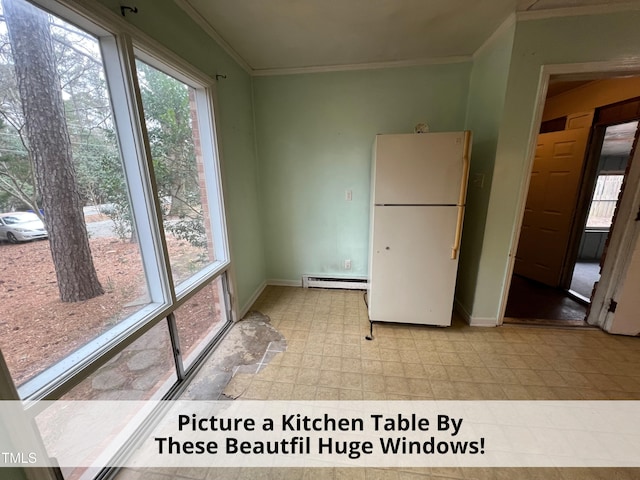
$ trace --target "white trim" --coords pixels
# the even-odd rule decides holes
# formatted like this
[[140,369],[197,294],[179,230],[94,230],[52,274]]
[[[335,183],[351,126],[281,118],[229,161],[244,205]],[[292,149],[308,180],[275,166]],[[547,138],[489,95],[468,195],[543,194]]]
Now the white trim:
[[[155,58],[161,63],[170,66],[171,70],[176,70],[191,80],[184,83],[196,83],[200,86],[205,87],[214,83],[214,79],[156,40],[109,9],[94,0],[32,0],[37,4],[62,17],[64,19],[68,18],[75,22],[83,23],[90,22],[100,29],[108,31],[114,36],[125,34],[132,38],[135,49],[143,51],[148,55]],[[67,12],[61,13],[60,6],[79,17],[71,18]]]
[[551,18],[576,16],[595,15],[623,12],[627,11],[640,10],[640,2],[635,1],[613,4],[590,5],[560,8],[522,11],[516,12],[516,21],[523,21],[537,20]]
[[152,302],[61,361],[56,363],[21,386],[18,391],[24,398],[37,399],[58,396],[68,390],[98,367],[163,320],[167,313],[175,310],[206,283],[221,274],[230,260],[221,186],[222,179],[218,170],[205,172],[208,187],[214,186],[218,194],[213,203],[209,198],[212,216],[220,217],[222,230],[216,240],[217,245],[224,245],[224,259],[191,278],[203,281],[197,286],[190,284],[180,292],[180,298],[175,298],[171,275],[162,273],[169,270],[168,251],[164,243],[158,198],[155,194],[154,177],[150,174],[151,162],[144,131],[145,127],[140,96],[136,92],[136,72],[134,58],[134,48],[144,52],[148,57],[177,74],[179,79],[186,78],[185,83],[194,86],[198,92],[197,101],[200,116],[206,110],[206,115],[201,118],[200,126],[210,133],[200,136],[203,146],[222,169],[222,159],[217,144],[215,88],[215,80],[127,22],[105,7],[90,0],[35,0],[35,4],[43,6],[66,21],[71,21],[99,37],[109,92],[111,97],[114,123],[124,164],[128,191],[137,201],[131,202]]
[[206,192],[209,204],[209,219],[212,230],[213,241],[216,258],[223,257],[226,261],[231,262],[228,233],[228,229],[224,198],[224,189],[222,179],[222,166],[218,135],[219,131],[215,98],[215,84],[211,84],[209,88],[196,91],[197,110],[201,151],[203,159],[203,165],[206,181]]
[[217,81],[207,86],[208,97],[207,101],[210,102],[211,108],[209,114],[213,116],[210,120],[212,127],[214,145],[210,148],[213,148],[218,165],[217,171],[219,186],[218,194],[220,198],[218,200],[218,208],[223,210],[221,220],[223,224],[223,231],[222,233],[225,237],[225,253],[229,262],[229,267],[226,275],[228,294],[231,301],[231,308],[226,307],[231,313],[231,317],[228,321],[237,321],[243,317],[239,316],[237,301],[237,286],[235,269],[235,265],[233,259],[231,236],[227,220],[228,204],[228,199],[225,193],[226,189],[227,176],[225,170],[225,159],[223,146],[221,141],[219,141],[219,119],[220,117],[218,96]]
[[498,308],[497,326],[503,324],[512,276],[515,264],[515,257],[517,249],[524,216],[524,211],[528,194],[531,172],[532,171],[538,132],[542,119],[550,75],[548,66],[543,65],[539,76],[538,87],[532,122],[530,123],[529,141],[527,145],[525,162],[526,167],[522,176],[519,190],[520,194],[516,207],[517,217],[511,235],[511,242],[509,250],[507,268],[503,282],[503,290]]
[[136,94],[135,61],[130,39],[127,35],[105,36],[99,40],[106,82],[111,104],[112,116],[125,177],[128,200],[137,234],[141,256],[152,302],[165,303],[167,306],[172,299],[173,282],[172,278],[163,274],[170,266],[168,255],[155,255],[159,252],[166,252],[166,243],[160,227],[162,220],[159,211],[160,207],[154,178],[150,174],[152,165],[150,148],[145,142],[143,107]]
[[368,70],[394,68],[410,67],[470,62],[474,58],[470,55],[463,55],[459,56],[437,57],[392,61],[351,64],[338,65],[316,66],[285,68],[253,69],[252,76],[270,76],[334,72]]
[[615,314],[608,311],[609,299],[619,300],[633,255],[640,230],[638,223],[635,219],[640,207],[640,149],[636,148],[634,156],[630,161],[630,168],[626,180],[626,186],[617,207],[616,220],[612,230],[605,260],[597,289],[595,293],[587,322],[600,326],[605,330],[617,333],[624,333],[614,330]]
[[[542,65],[541,70],[541,78],[544,73],[549,77],[554,75],[594,74],[594,80],[602,79],[602,76],[596,76],[599,74],[611,73],[616,76],[640,73],[640,57],[632,57],[600,62],[589,62],[566,64],[556,64]],[[542,97],[542,108],[546,99]],[[544,94],[546,97],[546,87]]]
[[281,286],[298,287],[302,287],[302,284],[301,280],[295,280],[273,279],[267,279],[265,283],[269,286]]
[[239,319],[242,319],[249,311],[252,306],[257,300],[263,292],[267,286],[267,282],[263,281],[245,303],[239,311]]
[[129,35],[132,39],[135,60],[139,60],[194,89],[204,89],[214,84],[213,78],[201,72],[187,62],[181,57],[169,50],[165,51],[160,51],[165,48],[158,44],[157,46],[160,50],[157,50],[155,45],[150,42],[141,41],[133,36]]
[[188,0],[174,0],[175,4],[180,8],[217,43],[234,60],[251,76],[271,76],[316,73],[380,69],[458,63],[470,62],[473,57],[469,55],[453,56],[436,58],[432,57],[403,60],[361,63],[355,64],[275,68],[253,68],[216,30],[191,4]]
[[454,299],[454,312],[466,322],[469,326],[480,327],[494,327],[498,326],[497,319],[488,317],[473,317],[458,299]]
[[180,8],[198,25],[202,28],[204,32],[208,35],[240,66],[248,73],[252,75],[253,69],[247,62],[199,13],[189,2],[188,0],[174,0],[174,3]]
[[474,60],[486,50],[503,34],[511,27],[516,23],[516,17],[515,13],[511,13],[485,41],[473,54],[472,57]]
[[495,318],[487,317],[470,317],[469,321],[469,325],[473,327],[495,327],[499,326]]
[[[509,260],[503,283],[503,290],[499,307],[498,325],[502,325],[504,318],[510,285],[515,263],[515,255],[519,240],[524,215],[524,211],[529,188],[530,176],[533,165],[538,133],[542,118],[549,81],[552,75],[570,75],[578,73],[590,73],[597,74],[607,72],[612,73],[627,74],[640,70],[640,58],[598,62],[590,62],[570,64],[553,64],[541,66],[533,117],[530,125],[529,140],[527,145],[525,162],[526,166],[521,180],[520,195],[516,206],[517,218],[511,234],[511,243],[509,251]],[[623,252],[610,248],[604,268],[612,262],[612,258],[616,257]],[[604,280],[609,280],[601,278],[596,294],[601,290],[610,288]],[[593,301],[589,318],[595,318],[595,311],[599,311],[599,308]],[[623,221],[620,217],[619,221]]]

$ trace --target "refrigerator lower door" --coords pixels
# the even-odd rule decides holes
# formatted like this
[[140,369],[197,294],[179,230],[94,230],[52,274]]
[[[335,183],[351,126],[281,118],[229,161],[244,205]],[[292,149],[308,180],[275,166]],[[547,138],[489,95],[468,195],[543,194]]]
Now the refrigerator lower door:
[[372,321],[378,321],[445,326],[450,326],[457,269],[457,259],[451,259],[451,251],[455,238],[457,211],[456,206],[374,206],[370,266],[370,287],[368,296],[369,316]]

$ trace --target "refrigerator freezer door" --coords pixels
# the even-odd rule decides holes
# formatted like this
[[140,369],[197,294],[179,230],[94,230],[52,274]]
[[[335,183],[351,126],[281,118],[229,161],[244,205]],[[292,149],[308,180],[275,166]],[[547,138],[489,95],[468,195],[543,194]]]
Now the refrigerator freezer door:
[[451,259],[451,250],[455,235],[457,216],[457,209],[453,206],[404,207],[398,206],[375,206],[374,210],[370,269],[369,316],[372,321],[379,321],[447,326],[451,320],[458,259]]
[[426,204],[437,205],[456,205],[459,201],[462,180],[466,182],[463,156],[465,149],[465,132],[446,132],[441,133],[378,135],[374,147],[374,156],[373,203],[377,205],[383,204],[418,205]]

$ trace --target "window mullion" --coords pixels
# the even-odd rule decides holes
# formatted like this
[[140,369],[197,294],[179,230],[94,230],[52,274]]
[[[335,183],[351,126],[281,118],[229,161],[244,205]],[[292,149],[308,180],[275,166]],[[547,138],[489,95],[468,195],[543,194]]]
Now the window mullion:
[[167,317],[167,322],[172,345],[174,359],[178,380],[180,381],[184,380],[185,376],[185,372],[183,360],[183,354],[180,347],[179,334],[174,313],[172,311]]
[[153,173],[153,168],[137,81],[134,56],[130,37],[124,33],[115,38],[109,37],[101,39],[101,43],[107,80],[111,94],[112,107],[129,191],[132,213],[142,256],[152,302],[166,303],[175,301],[175,297],[165,239],[161,223],[160,205]]

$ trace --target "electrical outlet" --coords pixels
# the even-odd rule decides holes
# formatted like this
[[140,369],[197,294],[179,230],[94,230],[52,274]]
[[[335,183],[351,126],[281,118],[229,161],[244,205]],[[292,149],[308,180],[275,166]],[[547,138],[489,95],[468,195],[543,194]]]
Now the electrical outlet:
[[352,190],[346,190],[345,193],[345,200],[348,201],[352,201],[353,196],[352,194]]
[[350,270],[351,268],[351,260],[349,259],[345,260],[344,261],[344,269],[346,270]]

